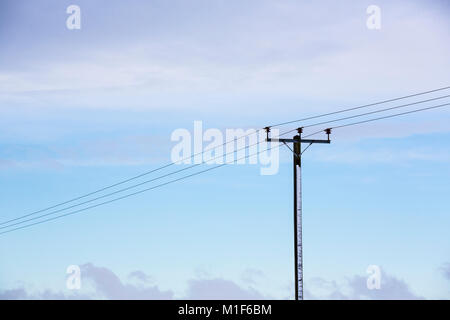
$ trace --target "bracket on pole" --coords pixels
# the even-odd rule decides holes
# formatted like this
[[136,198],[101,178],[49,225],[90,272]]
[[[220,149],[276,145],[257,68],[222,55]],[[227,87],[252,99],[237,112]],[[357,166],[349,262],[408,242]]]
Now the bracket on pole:
[[283,143],[294,155],[295,156],[300,159],[301,153],[300,155],[296,154],[292,148],[284,141],[282,141]]
[[301,150],[301,154],[299,155],[303,155],[303,154],[312,144],[313,143],[309,143],[307,147],[302,151]]

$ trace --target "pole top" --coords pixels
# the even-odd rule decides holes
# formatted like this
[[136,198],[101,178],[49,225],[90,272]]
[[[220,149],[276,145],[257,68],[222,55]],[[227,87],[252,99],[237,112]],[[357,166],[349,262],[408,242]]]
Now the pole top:
[[302,134],[303,132],[303,127],[299,127],[301,128],[297,128],[297,130],[298,134]]

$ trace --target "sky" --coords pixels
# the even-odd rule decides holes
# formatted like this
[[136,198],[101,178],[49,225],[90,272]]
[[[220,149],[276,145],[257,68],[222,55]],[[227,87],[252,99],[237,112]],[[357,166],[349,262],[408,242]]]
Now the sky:
[[[202,121],[204,129],[259,128],[273,124],[448,86],[450,65],[449,22],[450,7],[447,1],[291,1],[287,0],[205,1],[3,0],[0,5],[0,221],[6,221],[98,189],[169,163],[174,142],[170,135],[180,127],[192,131],[196,120]],[[293,299],[292,155],[287,148],[281,147],[279,172],[274,175],[260,175],[260,165],[231,165],[72,216],[0,236],[0,299],[178,299],[182,298]],[[450,214],[447,203],[450,176],[449,109],[443,108],[333,131],[331,145],[314,145],[303,155],[303,203],[305,299],[450,299]],[[67,6],[74,4],[81,8],[81,30],[66,28]],[[66,268],[71,265],[81,266],[81,290],[68,290]],[[381,289],[369,290],[366,286],[369,265],[381,267]],[[381,28],[373,31],[366,26],[369,5],[377,5],[381,11]],[[450,89],[402,101],[406,103],[450,94]],[[450,102],[448,98],[419,105],[424,107]],[[301,124],[297,123],[280,128],[291,131]],[[393,102],[382,106],[393,107],[401,102]],[[305,130],[310,134],[321,127]],[[211,167],[203,164],[197,171]]]

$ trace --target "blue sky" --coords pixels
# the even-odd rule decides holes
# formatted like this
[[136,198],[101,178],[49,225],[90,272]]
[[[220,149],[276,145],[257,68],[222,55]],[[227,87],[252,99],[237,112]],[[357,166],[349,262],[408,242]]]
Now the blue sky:
[[[144,172],[170,162],[171,134],[177,127],[192,130],[194,120],[202,120],[205,128],[253,128],[449,85],[449,5],[444,1],[357,1],[314,1],[1,1],[0,12],[0,220],[13,218]],[[291,154],[282,148],[279,175],[261,176],[256,165],[230,166],[175,184],[61,220],[0,236],[0,297],[11,297],[13,291],[19,298],[71,297],[118,298],[117,291],[131,292],[128,297],[156,297],[158,292],[171,292],[171,298],[217,296],[233,297],[292,298],[293,284]],[[446,201],[449,190],[449,110],[442,109],[334,131],[332,145],[310,147],[304,158],[304,202],[305,286],[309,298],[449,298],[450,215]],[[77,294],[66,289],[66,267],[73,264],[82,265],[89,285]],[[376,293],[363,289],[367,265],[379,265],[383,271],[382,289]],[[66,7],[74,3],[81,7],[81,30],[66,29]],[[373,3],[381,8],[382,30],[368,30],[366,8]],[[146,273],[150,280],[135,284],[128,275],[134,271]]]

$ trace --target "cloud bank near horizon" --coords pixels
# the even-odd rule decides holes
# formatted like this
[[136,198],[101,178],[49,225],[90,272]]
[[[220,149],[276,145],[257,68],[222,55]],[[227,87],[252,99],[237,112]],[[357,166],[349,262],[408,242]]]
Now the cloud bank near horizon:
[[[82,277],[82,289],[78,291],[55,291],[48,289],[42,291],[32,292],[23,287],[0,291],[0,300],[15,299],[96,299],[123,300],[154,300],[189,299],[196,300],[209,299],[214,300],[218,299],[233,300],[261,300],[274,298],[255,289],[257,283],[253,277],[259,278],[264,276],[259,270],[246,270],[243,275],[247,284],[240,284],[234,281],[218,277],[202,278],[195,278],[188,281],[187,288],[184,294],[178,295],[171,290],[164,290],[157,286],[145,272],[138,270],[131,272],[128,277],[129,282],[121,280],[114,272],[107,268],[96,266],[90,262],[80,266]],[[346,300],[373,299],[389,300],[394,299],[408,300],[415,299],[426,299],[414,293],[406,282],[396,277],[382,272],[381,290],[368,290],[366,286],[367,277],[357,275],[347,278],[343,283],[339,284],[335,281],[331,281],[316,277],[310,280],[309,285],[311,289],[305,290],[305,299],[313,300],[328,299]],[[450,280],[450,265],[446,265],[445,274]],[[279,299],[290,299],[289,295]]]

